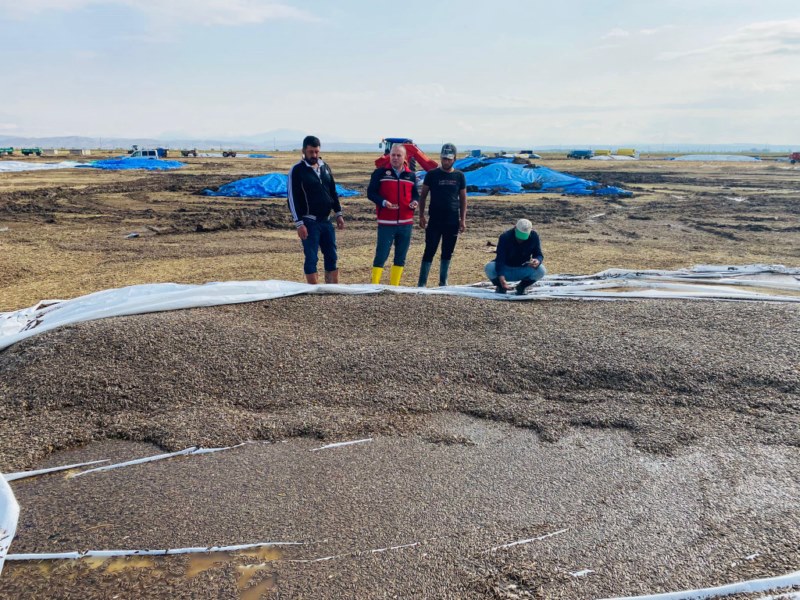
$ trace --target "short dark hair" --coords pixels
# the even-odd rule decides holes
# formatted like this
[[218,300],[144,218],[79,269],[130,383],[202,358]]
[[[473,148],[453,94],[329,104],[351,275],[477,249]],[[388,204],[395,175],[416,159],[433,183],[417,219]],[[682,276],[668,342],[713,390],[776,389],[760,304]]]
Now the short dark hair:
[[320,147],[321,143],[318,137],[309,135],[304,138],[303,143],[303,150],[307,147]]

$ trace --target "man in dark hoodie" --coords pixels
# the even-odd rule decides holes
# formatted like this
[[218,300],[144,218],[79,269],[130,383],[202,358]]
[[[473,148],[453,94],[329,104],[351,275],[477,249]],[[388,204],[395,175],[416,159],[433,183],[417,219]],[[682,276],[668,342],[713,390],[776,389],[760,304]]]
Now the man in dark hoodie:
[[307,136],[303,141],[302,159],[290,169],[288,180],[288,206],[304,251],[304,271],[308,284],[318,284],[317,266],[319,250],[323,252],[325,273],[325,283],[338,283],[337,251],[335,230],[330,220],[331,211],[335,213],[336,227],[340,230],[344,228],[342,209],[336,189],[336,185],[330,168],[320,157],[320,140],[314,136]]
[[510,287],[507,281],[518,281],[516,288],[517,295],[523,295],[527,289],[547,273],[542,263],[543,257],[538,234],[532,230],[532,223],[526,219],[520,219],[513,228],[505,232],[500,236],[497,246],[496,259],[486,265],[485,272],[494,285],[497,293],[505,294]]

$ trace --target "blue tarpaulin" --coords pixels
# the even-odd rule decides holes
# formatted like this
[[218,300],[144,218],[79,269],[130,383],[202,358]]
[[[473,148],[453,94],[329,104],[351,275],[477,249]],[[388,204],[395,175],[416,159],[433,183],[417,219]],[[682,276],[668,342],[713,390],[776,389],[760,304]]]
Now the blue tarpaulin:
[[[489,158],[465,157],[455,162],[454,167],[465,171],[465,175],[468,192],[472,194],[514,194],[536,192],[562,193],[576,195],[609,195],[627,197],[633,196],[632,192],[580,178],[544,167],[514,163],[513,158],[507,157]],[[418,175],[425,177],[423,173]]]
[[[219,196],[253,198],[280,197],[288,197],[287,184],[288,179],[287,175],[279,173],[271,173],[261,176],[242,179],[223,185],[216,191],[205,189],[202,194],[209,196]],[[336,189],[339,197],[349,197],[358,195],[357,191],[345,188],[337,184]]]
[[120,157],[114,158],[99,160],[83,165],[78,165],[81,167],[94,168],[108,170],[124,170],[133,169],[156,170],[171,170],[180,168],[184,166],[184,162],[167,160],[157,160],[145,158],[139,158]]
[[247,157],[250,158],[273,158],[275,157],[265,154],[259,154],[255,153],[257,154],[248,154]]

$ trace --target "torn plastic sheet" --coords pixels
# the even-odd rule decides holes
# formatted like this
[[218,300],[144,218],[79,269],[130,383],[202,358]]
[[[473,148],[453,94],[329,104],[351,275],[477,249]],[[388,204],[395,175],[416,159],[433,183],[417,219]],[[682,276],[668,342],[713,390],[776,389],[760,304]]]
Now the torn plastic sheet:
[[735,594],[761,592],[800,585],[800,570],[786,575],[750,580],[714,587],[649,595],[606,598],[602,600],[699,600],[727,596]]
[[74,560],[93,557],[100,558],[106,558],[132,556],[161,556],[221,552],[234,552],[256,548],[280,546],[304,545],[304,542],[290,542],[281,541],[277,542],[264,542],[226,546],[193,547],[170,549],[136,549],[92,550],[81,552],[76,551],[59,553],[11,554],[6,555],[6,560],[13,561],[60,560]]
[[54,467],[29,471],[10,473],[3,475],[4,479],[9,482],[56,472],[89,466],[110,461],[107,459]]
[[521,296],[496,294],[488,283],[478,285],[423,288],[358,284],[314,285],[276,280],[215,282],[198,285],[168,283],[139,285],[102,291],[65,301],[44,301],[30,308],[0,314],[0,350],[31,336],[69,324],[105,318],[172,310],[260,301],[303,294],[373,294],[381,292],[461,296],[497,301],[523,301],[562,298],[593,299],[701,299],[794,302],[800,302],[800,268],[789,268],[778,265],[716,266],[703,265],[675,271],[610,269],[593,275],[549,275]]
[[371,442],[373,441],[373,438],[368,438],[364,439],[334,443],[325,445],[311,450],[313,452],[328,449],[346,446]]
[[108,471],[129,466],[143,464],[173,458],[179,456],[183,456],[205,454],[223,451],[243,446],[246,443],[241,443],[233,446],[216,448],[208,448],[190,447],[179,451],[168,453],[164,453],[123,462],[90,469],[72,475],[73,478],[93,473]]
[[17,524],[19,516],[19,506],[5,478],[0,477],[0,574],[2,573],[4,562],[7,557],[7,553],[11,543],[15,536]]
[[487,550],[484,552],[493,552],[502,549],[510,548],[518,545],[522,545],[530,543],[537,541],[541,541],[546,539],[552,537],[559,535],[569,530],[567,528],[556,531],[533,538],[525,539],[494,547]]

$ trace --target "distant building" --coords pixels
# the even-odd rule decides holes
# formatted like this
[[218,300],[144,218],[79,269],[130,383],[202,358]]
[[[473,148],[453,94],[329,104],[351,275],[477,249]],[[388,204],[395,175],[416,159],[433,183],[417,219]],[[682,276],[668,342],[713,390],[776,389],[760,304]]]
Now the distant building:
[[53,148],[51,149],[44,149],[43,151],[43,155],[48,156],[56,156],[60,154],[60,150]]
[[70,149],[69,151],[69,155],[76,156],[87,156],[91,155],[91,150],[87,149]]

